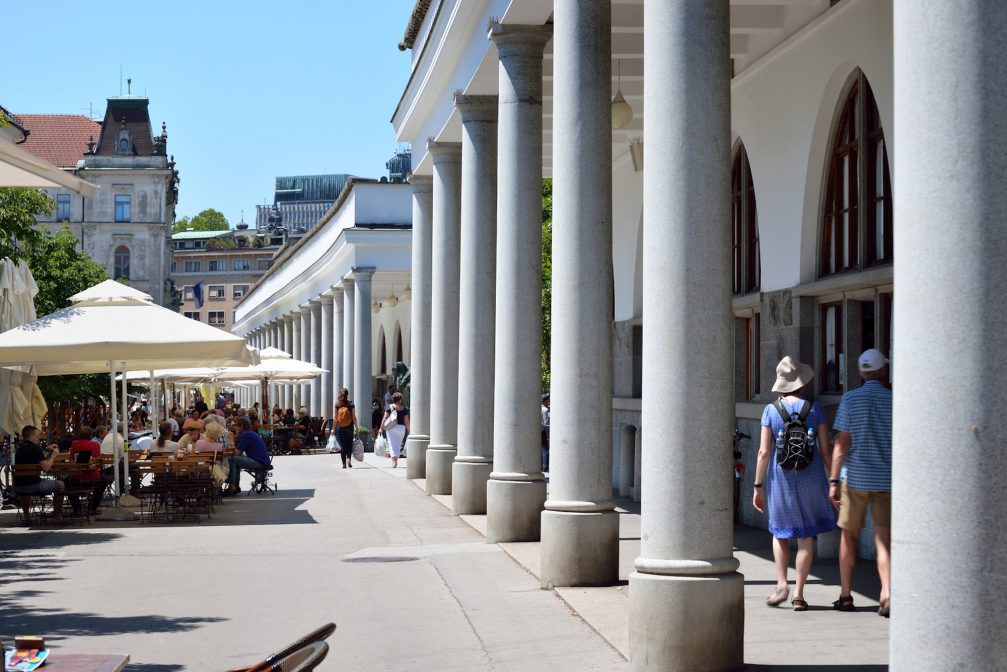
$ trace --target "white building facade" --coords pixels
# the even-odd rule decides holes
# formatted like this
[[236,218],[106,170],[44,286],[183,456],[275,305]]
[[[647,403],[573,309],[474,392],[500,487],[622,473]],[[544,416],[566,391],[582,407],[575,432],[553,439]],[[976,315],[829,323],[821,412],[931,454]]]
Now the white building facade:
[[[268,271],[255,283],[235,309],[235,321],[232,332],[246,337],[253,347],[276,347],[298,359],[311,362],[327,372],[308,384],[276,386],[269,391],[269,403],[296,409],[304,405],[313,417],[331,418],[339,389],[346,387],[358,409],[358,422],[368,427],[372,393],[383,390],[397,361],[410,365],[410,287],[412,192],[410,185],[384,183],[352,177],[327,215],[300,240],[277,255]],[[259,400],[259,391],[239,389],[239,402],[248,406]]]
[[[998,328],[1007,237],[996,218],[1004,200],[1007,130],[991,111],[1007,96],[1007,57],[996,47],[1007,25],[1007,9],[998,3],[885,0],[615,0],[420,0],[399,48],[412,50],[412,74],[392,119],[400,141],[412,143],[418,213],[413,257],[414,286],[429,285],[432,305],[413,312],[413,342],[459,344],[453,362],[436,353],[413,389],[432,404],[413,411],[412,422],[423,427],[410,452],[410,477],[424,477],[432,494],[452,494],[457,513],[486,513],[489,541],[542,541],[542,586],[610,585],[617,580],[618,534],[615,494],[642,499],[642,545],[630,582],[632,670],[734,669],[744,662],[742,578],[732,552],[731,437],[735,426],[751,436],[741,518],[751,524],[765,524],[749,507],[760,421],[781,358],[788,354],[815,367],[814,394],[831,416],[843,393],[859,385],[855,361],[862,350],[874,346],[891,358],[895,399],[892,669],[993,668],[1007,656],[992,607],[948,611],[945,606],[1003,585],[1005,542],[991,539],[983,519],[1003,520],[1004,505],[983,495],[1007,487],[1007,479],[979,445],[1001,445],[1007,431],[991,421],[1004,400],[999,386],[984,386],[977,400],[973,383],[1003,377],[1007,350]],[[553,177],[552,451],[548,490],[538,464],[538,432],[523,427],[538,407],[540,180]],[[469,416],[461,382],[482,375],[464,345],[486,337],[487,319],[493,324],[493,436],[464,436],[457,418]],[[473,256],[495,260],[495,308],[489,315],[466,309],[466,290],[479,280],[465,264]],[[969,468],[947,470],[947,450],[969,453]],[[634,112],[628,122],[611,102],[618,89]],[[939,493],[925,483],[940,476]]]

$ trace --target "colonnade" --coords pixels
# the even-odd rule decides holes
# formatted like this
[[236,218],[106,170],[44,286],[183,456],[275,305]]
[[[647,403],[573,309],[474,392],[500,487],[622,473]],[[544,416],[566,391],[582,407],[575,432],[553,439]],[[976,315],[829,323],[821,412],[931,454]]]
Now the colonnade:
[[[411,421],[417,432],[409,451],[409,478],[424,478],[430,494],[451,494],[455,514],[485,514],[489,542],[540,541],[542,586],[613,585],[618,579],[619,520],[612,494],[612,339],[611,10],[607,3],[555,0],[551,26],[492,23],[488,32],[499,58],[498,96],[454,96],[461,123],[461,142],[430,141],[431,177],[414,177],[412,340],[414,345]],[[729,205],[730,79],[728,1],[655,3],[648,9],[646,128],[649,148],[662,160],[646,163],[644,293],[649,332],[644,349],[644,415],[661,419],[669,431],[635,433],[625,452],[644,456],[639,479],[624,479],[623,488],[636,494],[647,480],[642,551],[631,577],[632,669],[727,669],[742,664],[743,581],[732,553],[731,491],[721,475],[729,473],[729,451],[695,451],[688,427],[705,426],[710,445],[730,446],[731,400]],[[554,47],[551,457],[548,493],[540,459],[541,239],[543,53],[550,39]],[[694,268],[704,268],[702,284],[686,280]],[[419,301],[429,286],[430,306]]]
[[[306,384],[269,385],[269,403],[296,410],[305,406],[312,417],[330,417],[340,387],[349,388],[351,400],[368,413],[370,408],[372,359],[371,341],[372,321],[372,298],[371,280],[375,269],[371,267],[356,267],[335,285],[294,309],[247,334],[248,343],[256,348],[274,347],[286,352],[294,358],[309,362],[327,371]],[[259,389],[239,389],[239,401],[244,406],[250,406],[262,398]],[[361,409],[362,424],[369,425],[369,416]]]

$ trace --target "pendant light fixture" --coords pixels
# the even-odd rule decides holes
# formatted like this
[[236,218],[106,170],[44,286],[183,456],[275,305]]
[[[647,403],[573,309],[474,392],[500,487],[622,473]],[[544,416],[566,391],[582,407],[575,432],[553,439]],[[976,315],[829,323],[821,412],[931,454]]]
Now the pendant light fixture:
[[632,107],[626,101],[621,91],[621,58],[618,62],[618,80],[617,91],[612,101],[611,118],[612,127],[615,129],[620,129],[626,126],[633,120],[634,114]]

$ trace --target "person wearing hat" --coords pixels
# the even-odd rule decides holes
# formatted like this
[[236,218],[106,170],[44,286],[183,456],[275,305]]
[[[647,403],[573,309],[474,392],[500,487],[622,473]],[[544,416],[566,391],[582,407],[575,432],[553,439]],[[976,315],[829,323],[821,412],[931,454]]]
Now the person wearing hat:
[[550,393],[544,393],[541,398],[541,440],[542,472],[548,472],[549,468],[549,456],[550,444],[549,440],[550,424]]
[[827,439],[828,425],[820,405],[805,398],[805,391],[814,375],[812,368],[787,356],[782,359],[776,368],[777,376],[772,391],[780,394],[779,402],[789,418],[799,417],[805,405],[810,404],[804,421],[810,432],[814,431],[821,462],[814,459],[802,469],[784,467],[777,460],[777,437],[781,436],[786,423],[776,402],[766,405],[762,415],[761,439],[754,484],[753,507],[762,513],[768,508],[769,530],[773,537],[773,552],[777,577],[776,589],[766,600],[767,605],[776,606],[786,601],[789,595],[788,574],[790,558],[789,539],[797,539],[795,592],[790,604],[795,611],[807,611],[808,604],[804,597],[804,588],[813,562],[814,536],[836,530],[835,513],[828,498],[827,473],[830,467],[831,456]]
[[888,359],[879,350],[871,348],[862,353],[858,360],[858,366],[863,385],[843,395],[832,429],[837,431],[829,484],[830,498],[839,512],[839,526],[842,531],[840,546],[841,595],[833,606],[840,611],[854,611],[851,591],[852,575],[856,560],[858,535],[864,524],[868,506],[872,513],[878,570],[881,582],[878,615],[888,617],[890,609],[890,557],[892,434],[892,391],[886,387]]
[[194,452],[196,442],[201,438],[204,428],[204,422],[201,420],[190,418],[185,420],[183,427],[183,435],[178,442],[178,448],[179,452]]

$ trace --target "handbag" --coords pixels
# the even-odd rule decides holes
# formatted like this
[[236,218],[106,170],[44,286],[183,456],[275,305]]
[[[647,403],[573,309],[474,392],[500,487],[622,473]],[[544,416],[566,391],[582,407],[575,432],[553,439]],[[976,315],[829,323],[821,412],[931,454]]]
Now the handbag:
[[331,453],[339,452],[339,449],[335,435],[330,434],[326,444],[326,452]]
[[397,412],[394,406],[390,406],[388,418],[382,423],[382,429],[387,432],[394,428],[398,423]]
[[354,438],[352,450],[352,455],[353,459],[359,462],[362,462],[364,458],[364,447],[362,441],[358,438]]
[[383,436],[378,436],[374,443],[374,449],[375,455],[383,457],[387,455],[388,449],[388,440]]

